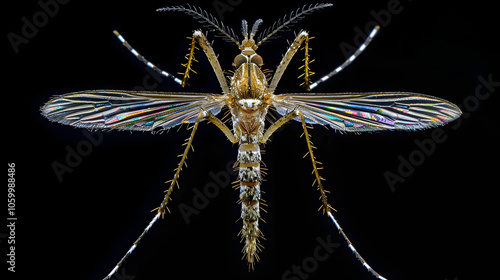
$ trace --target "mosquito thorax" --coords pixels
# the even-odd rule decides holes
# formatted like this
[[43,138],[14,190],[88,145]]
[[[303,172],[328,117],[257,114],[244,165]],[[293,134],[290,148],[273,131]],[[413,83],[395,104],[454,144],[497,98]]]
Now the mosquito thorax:
[[267,92],[267,86],[268,88],[267,80],[265,75],[257,64],[251,62],[249,63],[242,63],[235,72],[231,79],[230,86],[230,90],[232,95],[234,99],[238,101],[242,99],[257,99],[262,100],[264,96]]

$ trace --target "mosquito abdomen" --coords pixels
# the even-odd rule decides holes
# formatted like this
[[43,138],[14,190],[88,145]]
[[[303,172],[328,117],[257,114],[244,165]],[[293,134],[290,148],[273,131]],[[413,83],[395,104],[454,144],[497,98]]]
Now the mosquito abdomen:
[[243,249],[243,257],[247,259],[249,267],[253,269],[254,262],[259,260],[257,254],[261,250],[261,246],[259,242],[259,237],[263,237],[262,233],[259,229],[260,210],[259,205],[261,195],[260,190],[261,177],[260,166],[261,157],[259,144],[255,143],[251,144],[240,144],[238,153],[239,167],[240,195],[240,200],[242,208],[241,213],[241,218],[243,222],[243,226],[239,234],[245,242]]

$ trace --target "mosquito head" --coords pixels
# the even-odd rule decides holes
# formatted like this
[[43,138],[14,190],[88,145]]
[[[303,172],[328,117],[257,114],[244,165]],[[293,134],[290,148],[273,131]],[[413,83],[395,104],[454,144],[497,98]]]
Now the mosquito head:
[[237,68],[238,68],[244,63],[253,63],[260,67],[264,64],[263,61],[262,57],[252,50],[253,51],[243,51],[234,58],[233,65]]
[[248,31],[248,25],[246,20],[242,20],[242,31],[244,38],[240,46],[241,53],[234,58],[233,65],[238,68],[244,63],[253,63],[261,67],[263,63],[262,57],[256,53],[257,46],[255,42],[254,37],[257,31],[259,26],[262,22],[262,19],[257,19],[253,25],[250,34]]

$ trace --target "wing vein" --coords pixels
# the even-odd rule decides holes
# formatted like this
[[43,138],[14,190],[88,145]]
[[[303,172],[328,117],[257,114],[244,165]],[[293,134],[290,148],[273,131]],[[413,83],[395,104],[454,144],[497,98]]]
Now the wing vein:
[[306,122],[326,125],[343,132],[355,132],[385,130],[415,130],[442,125],[452,121],[459,117],[461,112],[457,106],[445,100],[421,94],[404,92],[394,92],[380,93],[374,92],[372,93],[346,93],[324,94],[312,94],[304,93],[276,95],[273,104],[278,112],[283,115],[298,107],[303,111]]
[[112,129],[148,131],[159,129],[167,129],[182,123],[190,123],[195,121],[201,110],[206,110],[216,115],[225,104],[223,95],[190,93],[170,93],[103,90],[94,91],[84,91],[71,93],[53,98],[41,108],[42,114],[52,121],[79,127],[108,130]]

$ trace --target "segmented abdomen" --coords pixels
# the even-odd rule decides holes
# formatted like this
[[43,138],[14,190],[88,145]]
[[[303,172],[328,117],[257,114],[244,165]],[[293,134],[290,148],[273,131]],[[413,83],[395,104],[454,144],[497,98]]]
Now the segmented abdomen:
[[240,144],[238,153],[239,167],[240,195],[240,199],[242,207],[241,214],[241,218],[243,222],[243,226],[239,234],[245,242],[244,247],[242,251],[249,264],[250,268],[253,268],[254,261],[258,261],[257,253],[260,251],[261,244],[260,246],[258,238],[263,236],[258,227],[258,224],[260,216],[259,209],[261,176],[260,167],[261,156],[260,149],[258,144]]

